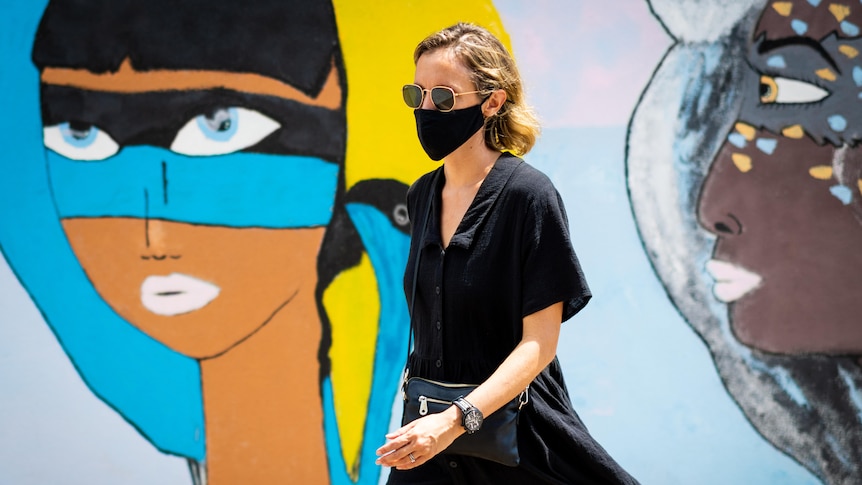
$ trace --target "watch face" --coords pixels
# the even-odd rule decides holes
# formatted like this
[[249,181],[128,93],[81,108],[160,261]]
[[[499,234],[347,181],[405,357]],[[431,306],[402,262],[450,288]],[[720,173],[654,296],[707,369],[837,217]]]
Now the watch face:
[[471,433],[479,430],[482,424],[483,418],[480,412],[475,408],[471,408],[464,416],[464,426],[467,431]]

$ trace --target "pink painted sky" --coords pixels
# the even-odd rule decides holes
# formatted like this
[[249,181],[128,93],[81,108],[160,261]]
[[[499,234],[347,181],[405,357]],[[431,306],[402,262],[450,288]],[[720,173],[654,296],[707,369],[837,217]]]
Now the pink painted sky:
[[625,125],[652,72],[671,43],[670,38],[649,10],[646,0],[534,0],[527,2],[519,0],[494,0],[511,37],[514,52],[527,88],[529,100],[536,108],[545,127],[578,126],[604,126]]

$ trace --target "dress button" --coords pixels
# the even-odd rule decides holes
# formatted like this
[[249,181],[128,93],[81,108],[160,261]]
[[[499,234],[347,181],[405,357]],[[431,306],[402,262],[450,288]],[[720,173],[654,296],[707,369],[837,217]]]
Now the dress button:
[[449,464],[450,467],[453,468],[457,468],[458,465],[456,461],[450,461]]
[[442,365],[442,361],[438,359],[435,363],[436,367],[440,368]]
[[438,321],[437,320],[436,325],[437,330],[440,330],[441,328],[441,323],[442,322]]
[[435,288],[435,292],[438,296],[440,293],[440,288],[441,287],[437,286]]

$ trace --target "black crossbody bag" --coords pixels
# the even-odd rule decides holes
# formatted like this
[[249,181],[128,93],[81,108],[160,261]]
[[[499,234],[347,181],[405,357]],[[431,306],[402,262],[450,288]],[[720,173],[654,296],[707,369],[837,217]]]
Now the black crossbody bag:
[[[520,461],[517,437],[517,426],[521,408],[529,402],[529,385],[520,395],[484,419],[482,426],[476,433],[460,435],[444,452],[448,453],[482,458],[508,466],[517,466]],[[409,377],[409,367],[405,373],[405,377],[402,387],[405,404],[402,424],[406,424],[426,415],[442,412],[451,406],[453,401],[468,394],[478,386],[477,384],[448,383],[416,377]],[[421,249],[416,255],[413,271],[413,277],[409,315],[411,324],[407,349],[409,366],[409,355],[413,331],[413,309],[415,298]],[[424,240],[431,208],[431,202],[429,198],[423,220],[420,241]],[[435,186],[436,173],[430,185]]]

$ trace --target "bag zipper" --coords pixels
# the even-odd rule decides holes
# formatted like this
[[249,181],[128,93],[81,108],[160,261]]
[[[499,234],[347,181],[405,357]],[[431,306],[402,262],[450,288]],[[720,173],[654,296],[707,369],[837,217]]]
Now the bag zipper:
[[420,416],[424,416],[428,414],[428,402],[451,405],[453,401],[442,400],[421,395],[418,398],[419,404],[419,412]]

